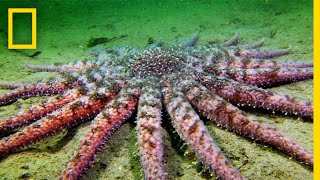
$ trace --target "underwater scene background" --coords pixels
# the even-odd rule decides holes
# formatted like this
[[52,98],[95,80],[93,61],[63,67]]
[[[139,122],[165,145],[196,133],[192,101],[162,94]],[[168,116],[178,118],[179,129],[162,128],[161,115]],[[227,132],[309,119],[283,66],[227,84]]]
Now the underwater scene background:
[[[182,0],[144,1],[140,0],[116,1],[109,0],[101,1],[52,0],[42,1],[6,1],[0,2],[0,81],[23,82],[36,82],[55,78],[58,74],[45,72],[35,72],[28,69],[25,65],[61,64],[85,59],[91,50],[116,46],[131,46],[143,49],[152,41],[160,40],[168,45],[196,33],[200,35],[200,44],[216,42],[224,42],[236,33],[240,34],[240,41],[246,43],[253,42],[265,37],[266,42],[264,50],[286,48],[291,45],[293,52],[286,56],[277,59],[282,60],[296,60],[308,62],[313,62],[313,33],[312,0],[234,0]],[[240,168],[241,174],[248,179],[312,179],[313,171],[301,165],[298,161],[292,160],[273,148],[248,140],[211,123],[205,122],[207,127],[226,156],[236,168]],[[0,159],[0,179],[55,179],[77,146],[83,131],[90,122],[61,133],[31,146],[25,151],[13,154],[4,159]],[[97,159],[92,168],[87,171],[82,179],[142,179],[142,175],[137,144],[134,118],[123,125],[111,138],[99,154]],[[7,9],[15,7],[30,7],[37,8],[37,50],[7,50]],[[186,153],[174,136],[165,133],[165,163],[170,179],[202,179],[209,178],[195,157]],[[296,140],[297,143],[313,152],[313,124],[300,120],[295,117],[250,111],[249,114],[256,115],[259,121],[269,124]],[[270,89],[271,91],[313,101],[313,81],[309,80]],[[31,41],[25,36],[30,34],[30,17],[18,15],[14,17],[14,29],[15,42],[23,43]],[[13,115],[46,98],[38,97],[19,101],[9,106],[0,107],[0,119]],[[103,43],[97,44],[93,43],[96,38],[104,39]],[[37,51],[42,53],[32,58],[27,56]],[[4,94],[7,90],[0,90]]]

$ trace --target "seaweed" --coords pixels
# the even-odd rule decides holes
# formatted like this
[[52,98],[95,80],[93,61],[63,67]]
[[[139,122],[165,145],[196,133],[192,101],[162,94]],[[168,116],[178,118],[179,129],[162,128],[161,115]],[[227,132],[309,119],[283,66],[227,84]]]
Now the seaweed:
[[270,32],[270,37],[271,39],[274,38],[277,33],[278,29],[275,29]]
[[152,44],[156,42],[152,37],[149,37],[148,40],[148,44],[147,42],[148,45]]
[[99,44],[102,44],[107,43],[114,39],[115,39],[115,37],[111,38],[105,37],[102,37],[98,38],[91,38],[88,43],[87,47],[91,47],[95,46]]
[[36,51],[36,52],[28,56],[28,57],[33,58],[41,54],[43,52],[39,51]]
[[26,51],[22,49],[23,50],[16,49],[12,49],[10,50],[21,54],[27,57],[34,58],[41,54],[42,52],[41,51],[37,51],[31,54],[27,53],[28,52],[24,52]]

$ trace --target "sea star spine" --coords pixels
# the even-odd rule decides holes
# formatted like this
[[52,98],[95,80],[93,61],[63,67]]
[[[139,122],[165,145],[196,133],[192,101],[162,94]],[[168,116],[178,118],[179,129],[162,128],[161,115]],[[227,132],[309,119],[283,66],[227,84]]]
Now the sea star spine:
[[221,76],[235,80],[241,83],[247,84],[254,85],[258,87],[272,87],[276,85],[280,85],[284,84],[308,79],[313,78],[313,68],[269,68],[249,69],[235,68],[211,66],[208,66],[204,68],[207,72]]
[[30,124],[52,112],[56,110],[73,101],[78,98],[82,95],[81,91],[77,90],[70,90],[66,92],[62,96],[54,97],[50,98],[47,102],[36,105],[27,110],[20,114],[1,121],[0,124],[0,137],[4,134],[9,132],[14,129],[25,125]]
[[56,111],[55,111],[53,115],[44,117],[39,121],[35,123],[8,137],[6,137],[0,140],[0,155],[3,156],[16,151],[20,148],[28,145],[43,139],[49,136],[57,133],[68,127],[73,126],[91,118],[95,116],[109,101],[115,97],[116,93],[115,91],[109,91],[104,93],[104,95],[98,95],[84,96],[78,101],[69,104],[70,105]]
[[139,102],[137,121],[137,128],[139,148],[141,157],[141,161],[144,172],[145,179],[165,179],[165,173],[163,165],[163,147],[162,132],[163,130],[161,126],[161,107],[162,109],[161,96],[160,91],[155,87],[146,87],[142,89],[143,93],[140,97]]
[[193,109],[182,93],[177,90],[174,92],[167,89],[164,96],[165,105],[170,116],[174,127],[177,131],[179,135],[195,152],[199,158],[210,170],[215,172],[218,176],[224,179],[244,179],[240,174],[231,164],[224,156],[219,147],[215,145],[215,143],[213,139],[203,123],[197,114]]
[[41,95],[53,95],[61,93],[78,85],[76,84],[78,83],[59,82],[55,82],[53,83],[41,83],[24,86],[20,88],[11,91],[3,95],[0,95],[0,106],[7,105],[14,102],[20,98],[31,97]]
[[110,102],[107,106],[93,121],[88,129],[88,131],[84,137],[81,141],[76,153],[68,163],[65,169],[61,174],[61,179],[72,180],[79,179],[84,172],[92,163],[96,155],[104,143],[111,134],[129,117],[130,117],[136,106],[140,92],[140,88],[132,88],[128,87],[120,91],[120,93],[117,98]]
[[280,132],[275,129],[263,124],[257,122],[252,118],[243,113],[241,110],[225,101],[220,97],[209,92],[204,86],[198,85],[190,86],[190,82],[183,86],[183,90],[191,104],[197,108],[201,114],[208,118],[214,122],[227,128],[231,130],[240,135],[260,141],[269,144],[283,152],[284,152],[306,164],[313,167],[313,155],[305,149],[298,145],[293,141],[285,136]]
[[235,81],[221,77],[217,77],[209,75],[206,75],[202,74],[198,80],[205,86],[209,89],[216,94],[233,103],[244,106],[249,106],[254,108],[258,107],[276,112],[282,112],[282,113],[295,115],[309,119],[312,119],[313,115],[313,108],[312,104],[308,101],[300,100],[298,99],[280,95],[267,90],[262,89],[254,86],[247,85],[243,85]]

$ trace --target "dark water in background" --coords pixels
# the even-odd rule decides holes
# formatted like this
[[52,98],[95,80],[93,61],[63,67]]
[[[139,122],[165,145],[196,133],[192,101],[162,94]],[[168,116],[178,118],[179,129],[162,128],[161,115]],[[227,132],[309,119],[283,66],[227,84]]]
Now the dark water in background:
[[[147,36],[152,34],[156,38],[165,38],[171,36],[175,37],[175,40],[182,36],[196,32],[202,32],[214,29],[217,35],[235,32],[240,29],[251,29],[260,24],[260,26],[273,26],[284,31],[286,25],[276,21],[287,15],[289,16],[304,9],[309,9],[312,17],[312,0],[296,0],[292,1],[286,0],[256,0],[258,1],[246,0],[229,1],[223,0],[202,0],[196,1],[192,0],[176,1],[140,1],[136,0],[122,1],[62,1],[31,1],[7,1],[1,2],[0,11],[0,31],[6,31],[7,27],[7,7],[33,7],[37,8],[38,14],[38,37],[39,49],[44,41],[47,44],[46,39],[52,39],[44,32],[59,32],[65,30],[68,36],[76,36],[77,31],[82,29],[85,33],[81,32],[83,39],[96,35],[97,29],[104,29],[105,34],[118,35],[123,35],[128,29],[135,33],[126,34],[131,42],[141,41],[141,36]],[[26,25],[16,26],[16,35],[26,33]],[[27,24],[31,22],[23,20]],[[79,38],[73,38],[74,42]],[[17,16],[17,20],[22,19]]]
[[[67,63],[85,57],[89,50],[87,46],[90,39],[99,37],[116,38],[116,40],[103,44],[106,47],[130,45],[143,49],[147,44],[149,39],[161,40],[167,44],[173,43],[180,39],[198,32],[200,33],[200,43],[215,42],[222,42],[237,32],[241,34],[241,42],[252,42],[262,37],[266,38],[266,49],[287,47],[291,43],[294,52],[284,59],[289,60],[301,60],[312,61],[313,43],[312,20],[312,0],[306,0],[203,0],[192,0],[176,1],[172,0],[156,1],[129,0],[125,1],[82,1],[50,0],[26,1],[6,0],[0,2],[0,80],[11,81],[35,81],[45,79],[51,75],[40,73],[34,73],[27,70],[25,64],[42,64]],[[227,152],[227,155],[236,166],[240,166],[241,160],[233,158],[242,153],[241,145],[251,147],[246,152],[249,157],[249,164],[241,169],[242,173],[250,179],[257,179],[261,178],[270,179],[311,179],[313,173],[299,164],[279,155],[270,148],[258,147],[253,143],[229,134],[223,130],[214,130],[215,135],[220,142],[220,146],[235,153]],[[27,57],[22,53],[7,50],[6,36],[7,28],[7,10],[10,6],[24,8],[30,7],[37,8],[37,30],[38,46],[37,50],[42,52],[37,58],[33,59]],[[11,167],[7,169],[0,168],[0,178],[15,174],[17,178],[27,172],[36,179],[46,178],[50,179],[55,178],[67,159],[64,151],[71,152],[69,145],[54,153],[48,153],[44,155],[31,154],[12,157],[5,161],[0,162],[0,167]],[[312,150],[312,125],[306,125],[293,119],[285,120],[272,116],[262,115],[262,121],[272,119],[272,122],[267,122],[295,138],[299,143]],[[94,168],[88,171],[88,177],[110,177],[117,178],[116,171],[120,179],[130,176],[131,172],[114,170],[119,164],[115,159],[119,158],[115,154],[118,150],[127,160],[128,148],[124,145],[116,145],[111,153],[101,156],[112,157],[107,162],[106,175],[95,175],[99,172]],[[31,38],[25,38],[30,32],[30,18],[23,16],[17,16],[14,20],[16,42],[28,42]],[[312,99],[312,83],[306,83],[277,89],[277,91],[307,99]],[[184,167],[179,169],[179,173],[184,172],[184,178],[200,178],[194,168],[187,169],[191,163],[185,159],[184,164],[174,164],[174,167]],[[0,117],[15,113],[16,109],[10,107],[6,109],[0,109]],[[32,161],[29,171],[19,168]],[[134,137],[121,143],[135,143],[136,139]],[[135,134],[133,129],[127,127],[128,132]],[[31,54],[36,50],[26,50],[25,52]],[[175,174],[177,169],[173,168],[171,174]],[[275,32],[274,38],[270,36]],[[177,159],[181,157],[172,155]],[[123,135],[128,135],[126,130]]]
[[[0,3],[0,61],[2,69],[0,79],[9,80],[23,80],[29,76],[22,70],[25,63],[48,64],[69,62],[85,55],[89,50],[87,46],[91,38],[108,38],[113,40],[102,45],[106,47],[130,45],[142,49],[146,46],[150,39],[164,41],[167,45],[173,43],[180,39],[195,33],[200,33],[200,43],[215,42],[223,42],[236,33],[240,33],[242,43],[257,41],[263,37],[266,41],[266,48],[285,48],[292,44],[294,53],[284,57],[290,60],[312,60],[313,53],[312,0],[256,0],[238,0],[234,1],[222,0],[185,0],[176,1],[172,0],[158,1],[153,0],[145,1],[134,0],[122,1],[94,0],[84,1],[60,1],[46,0],[30,1],[5,0]],[[37,8],[37,50],[25,50],[29,55],[37,51],[42,51],[37,60],[25,58],[25,53],[12,52],[7,49],[7,12],[9,7],[14,8]],[[17,42],[30,41],[30,37],[26,37],[30,32],[30,21],[25,15],[15,18],[14,38]],[[17,69],[18,65],[22,71],[18,74],[11,69]],[[4,62],[4,59],[12,59],[11,61]]]

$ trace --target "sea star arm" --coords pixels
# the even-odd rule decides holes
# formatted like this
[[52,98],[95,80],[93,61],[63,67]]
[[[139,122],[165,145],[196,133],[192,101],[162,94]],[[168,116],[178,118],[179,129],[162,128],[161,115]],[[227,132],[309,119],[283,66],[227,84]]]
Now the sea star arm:
[[47,102],[38,104],[32,107],[17,115],[1,121],[0,124],[0,137],[15,129],[16,128],[21,127],[25,125],[30,124],[40,119],[50,113],[77,99],[78,98],[83,94],[83,92],[77,89],[73,89],[66,92],[60,96],[50,98]]
[[85,62],[79,61],[78,62],[65,65],[27,65],[27,67],[31,69],[36,71],[47,72],[57,72],[61,73],[66,74],[83,71],[87,69],[93,68],[97,65],[90,61],[87,61]]
[[239,42],[239,33],[237,33],[233,36],[227,41],[222,44],[224,47],[237,45]]
[[211,64],[217,66],[224,66],[234,68],[250,69],[263,68],[308,68],[313,67],[313,63],[291,62],[277,62],[273,60],[269,59],[265,59],[251,58],[241,57],[239,53],[243,51],[251,51],[249,50],[243,50],[237,47],[227,48],[222,47],[218,45],[207,45],[205,46],[201,46],[191,49],[188,53],[188,58],[192,61],[199,61],[203,64]]
[[205,66],[205,71],[216,75],[221,76],[235,80],[241,83],[253,85],[258,87],[262,87],[264,88],[276,86],[299,81],[305,80],[313,78],[313,68],[267,68],[251,69],[233,68],[217,66],[211,66]]
[[[291,48],[285,49],[281,49],[273,51],[258,51],[257,48],[264,46],[264,39],[254,43],[250,44],[241,45],[237,47],[239,40],[239,35],[235,34],[231,39],[222,44],[222,46],[216,45],[210,45],[200,46],[196,48],[191,50],[189,55],[199,58],[206,61],[211,61],[213,64],[222,66],[235,67],[247,69],[252,68],[272,68],[289,67],[302,68],[309,67],[313,67],[313,63],[288,62],[277,62],[269,60],[268,59],[281,56],[286,55],[291,52]],[[230,47],[227,49],[223,47]]]
[[75,82],[55,82],[51,83],[40,83],[24,86],[11,91],[3,95],[0,95],[0,106],[7,105],[12,103],[21,98],[31,97],[41,95],[39,96],[49,95],[53,95],[61,93],[69,89],[76,87],[78,84]]
[[244,58],[251,58],[262,59],[266,59],[278,57],[286,55],[290,53],[291,51],[291,47],[290,47],[286,49],[280,49],[272,51],[267,51],[249,50],[240,50],[234,53],[235,56],[238,56]]
[[218,146],[216,146],[214,140],[197,114],[193,109],[182,93],[177,90],[173,90],[167,89],[164,96],[164,100],[166,108],[169,114],[172,121],[173,126],[177,131],[179,135],[195,152],[198,156],[201,161],[212,171],[214,171],[217,175],[223,179],[244,179],[240,174],[225,157]]
[[247,49],[255,49],[263,46],[265,42],[264,38],[262,38],[262,39],[256,42],[247,44],[241,45],[242,48]]
[[277,62],[272,60],[266,59],[261,59],[245,58],[233,57],[225,60],[215,59],[210,59],[212,63],[218,66],[226,66],[236,68],[248,69],[265,68],[308,68],[313,67],[313,63],[292,62]]
[[0,88],[5,89],[12,89],[10,90],[14,89],[24,86],[24,84],[23,83],[19,83],[5,82],[0,82]]
[[142,91],[143,91],[142,95],[140,96],[139,103],[137,119],[137,126],[138,140],[141,159],[142,166],[144,171],[144,179],[165,179],[165,173],[163,165],[163,147],[162,132],[163,130],[161,126],[161,107],[162,109],[161,96],[160,91],[153,85],[151,86],[145,86]]
[[54,112],[54,114],[45,117],[31,125],[24,128],[18,132],[8,137],[6,137],[0,140],[0,157],[11,153],[16,151],[20,148],[28,145],[43,139],[58,132],[61,132],[62,130],[71,126],[74,126],[86,120],[90,119],[100,112],[110,100],[114,98],[116,94],[116,90],[107,90],[102,94],[93,94],[84,96],[79,100],[77,100],[69,105],[62,108]]
[[200,36],[198,35],[200,34],[194,34],[191,38],[177,43],[175,46],[182,48],[185,48],[195,46],[198,41]]
[[[264,42],[265,41],[260,41],[262,42],[255,43],[251,45],[244,45],[247,46],[246,50],[237,51],[234,55],[239,56],[245,58],[250,58],[265,59],[277,57],[289,54],[291,50],[291,47],[290,47],[286,49],[281,49],[273,51],[266,51],[248,50],[251,49],[255,49],[255,48],[263,46]],[[239,42],[239,35],[237,32],[231,39],[227,41],[222,44],[224,47],[233,46],[237,45]]]
[[130,117],[136,106],[140,92],[140,88],[137,87],[133,88],[131,87],[123,88],[117,98],[110,102],[107,106],[92,122],[84,138],[80,143],[75,156],[70,160],[61,174],[61,179],[71,180],[74,179],[79,179],[80,177],[92,163],[95,157],[99,150],[103,145],[107,138],[129,117]]
[[197,108],[201,114],[207,117],[214,122],[227,128],[236,133],[246,137],[258,140],[264,143],[269,144],[283,152],[295,158],[309,166],[313,166],[313,155],[305,149],[297,144],[292,140],[288,138],[280,132],[275,129],[263,124],[258,123],[251,117],[242,112],[241,110],[224,100],[220,97],[212,93],[203,86],[190,82],[185,82],[182,89],[186,96],[193,106]]
[[308,101],[301,100],[294,98],[277,94],[267,90],[248,85],[244,85],[232,80],[226,78],[213,76],[203,73],[197,76],[199,81],[210,90],[216,94],[229,101],[233,103],[238,105],[247,106],[255,108],[261,108],[269,110],[276,112],[281,112],[287,114],[295,115],[309,119],[313,119],[313,108],[312,104]]

